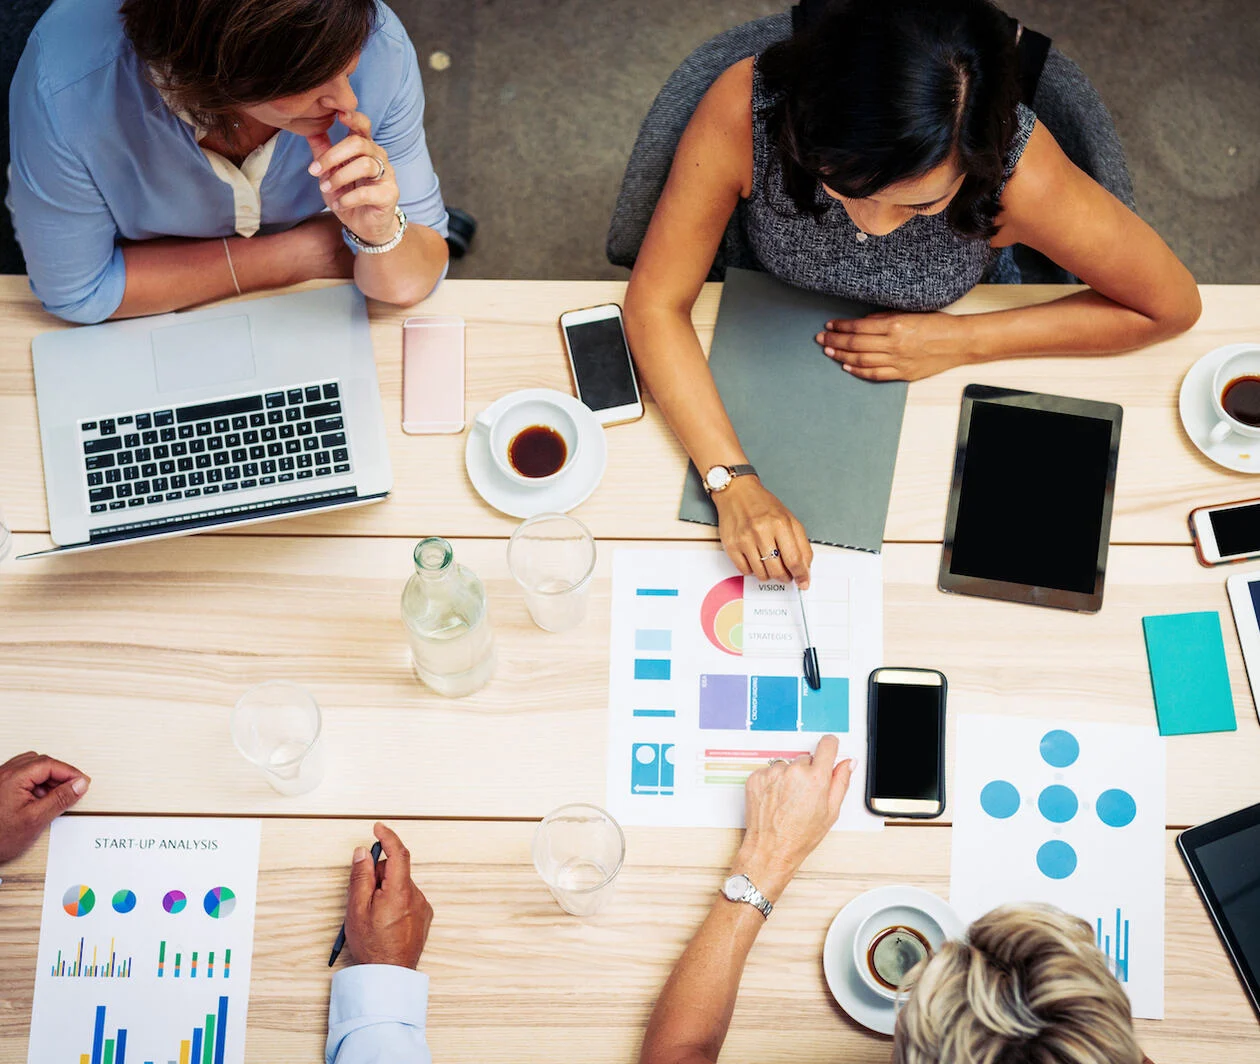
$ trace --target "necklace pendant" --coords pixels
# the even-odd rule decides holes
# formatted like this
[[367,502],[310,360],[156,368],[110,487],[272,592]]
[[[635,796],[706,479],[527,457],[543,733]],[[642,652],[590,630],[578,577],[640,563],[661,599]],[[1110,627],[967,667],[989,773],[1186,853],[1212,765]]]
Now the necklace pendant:
[[865,243],[868,238],[868,234],[860,230],[855,233],[855,240],[859,243]]

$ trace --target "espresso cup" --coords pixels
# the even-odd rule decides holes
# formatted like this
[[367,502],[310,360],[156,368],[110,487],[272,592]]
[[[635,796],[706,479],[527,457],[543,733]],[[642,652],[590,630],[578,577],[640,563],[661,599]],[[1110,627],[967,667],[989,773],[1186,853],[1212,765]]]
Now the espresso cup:
[[[571,465],[577,455],[579,440],[577,424],[567,410],[555,401],[533,393],[502,401],[478,415],[474,423],[488,433],[490,452],[496,465],[507,478],[521,485],[534,486],[546,484],[558,477]],[[512,443],[521,433],[536,426],[547,429],[559,436],[565,447],[564,460],[556,470],[546,476],[528,476],[517,470],[511,462]]]
[[879,910],[863,921],[855,934],[853,946],[853,962],[861,980],[872,992],[889,1001],[896,1001],[907,976],[918,963],[931,957],[945,941],[946,935],[935,919],[921,909],[908,905],[894,905]]
[[1260,438],[1260,425],[1251,425],[1230,415],[1223,405],[1224,394],[1232,382],[1243,377],[1260,376],[1260,346],[1237,352],[1223,361],[1214,374],[1212,384],[1212,404],[1217,420],[1210,433],[1210,441],[1214,444],[1220,443],[1232,434],[1253,438]]

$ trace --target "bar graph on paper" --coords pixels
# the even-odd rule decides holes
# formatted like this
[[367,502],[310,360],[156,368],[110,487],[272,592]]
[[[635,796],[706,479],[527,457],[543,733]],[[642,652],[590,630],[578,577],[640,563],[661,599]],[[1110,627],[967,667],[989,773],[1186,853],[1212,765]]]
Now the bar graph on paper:
[[[204,1014],[202,1021],[189,1026],[187,1038],[181,1038],[172,1049],[173,1054],[164,1059],[140,1060],[132,1053],[133,1064],[225,1064],[229,1017],[229,997],[220,995],[214,1010]],[[108,1037],[107,1005],[96,1005],[91,1050],[78,1055],[77,1064],[127,1064],[128,1028],[114,1028],[112,1037]],[[132,1045],[137,1040],[132,1036]]]
[[1124,918],[1121,908],[1114,910],[1114,922],[1109,918],[1098,917],[1096,921],[1096,945],[1107,958],[1109,968],[1120,982],[1125,983],[1129,982],[1129,937],[1130,929],[1129,920]]
[[244,1064],[260,833],[258,821],[100,817],[57,820],[50,836],[27,1064]]

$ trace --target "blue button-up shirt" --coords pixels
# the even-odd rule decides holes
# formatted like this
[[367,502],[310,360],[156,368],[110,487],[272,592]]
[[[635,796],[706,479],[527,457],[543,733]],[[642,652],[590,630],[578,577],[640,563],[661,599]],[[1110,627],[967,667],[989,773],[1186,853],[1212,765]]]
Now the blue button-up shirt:
[[331,993],[328,1036],[325,1056],[326,1064],[432,1064],[425,1036],[429,977],[423,973],[389,965],[359,965],[343,969],[334,976]]
[[[256,231],[266,234],[288,228],[324,210],[317,179],[306,171],[313,158],[305,138],[281,130],[261,161],[266,166],[255,195],[223,180],[197,142],[196,130],[167,107],[123,31],[116,0],[56,0],[37,24],[18,66],[10,93],[11,163],[9,205],[34,292],[48,311],[74,322],[96,322],[108,318],[122,302],[126,270],[119,242],[165,237],[217,238]],[[400,204],[410,221],[447,234],[447,217],[422,128],[424,97],[415,51],[396,14],[380,3],[378,19],[350,79],[361,109],[373,122],[373,138],[387,151],[400,189]],[[327,131],[334,143],[348,133],[339,122]]]

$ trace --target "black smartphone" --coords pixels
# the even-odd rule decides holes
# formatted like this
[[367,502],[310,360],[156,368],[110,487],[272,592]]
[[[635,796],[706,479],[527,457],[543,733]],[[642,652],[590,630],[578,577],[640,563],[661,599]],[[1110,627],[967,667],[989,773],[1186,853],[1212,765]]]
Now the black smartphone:
[[947,681],[940,671],[928,669],[882,668],[872,671],[868,684],[868,733],[866,807],[875,815],[931,819],[941,815],[945,807],[945,716]]

